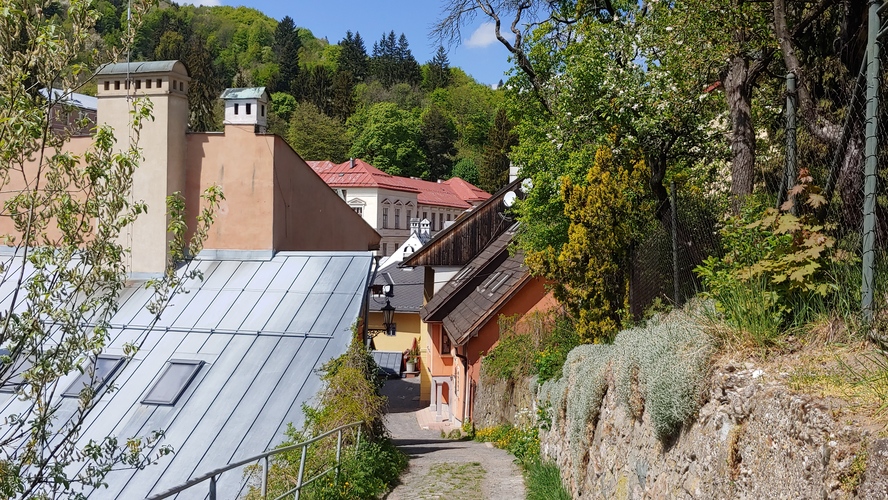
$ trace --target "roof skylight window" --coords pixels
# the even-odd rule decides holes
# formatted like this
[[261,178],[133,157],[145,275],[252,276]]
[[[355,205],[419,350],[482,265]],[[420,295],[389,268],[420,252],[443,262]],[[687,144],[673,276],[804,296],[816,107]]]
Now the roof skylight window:
[[96,393],[101,390],[117,371],[123,363],[124,358],[121,356],[102,354],[97,356],[94,373],[90,373],[92,370],[87,369],[74,381],[62,395],[64,397],[79,397],[82,390],[91,385]]
[[204,362],[199,360],[182,360],[174,359],[169,361],[165,370],[158,379],[150,390],[145,398],[141,401],[143,404],[162,405],[175,405],[177,401],[197,374]]

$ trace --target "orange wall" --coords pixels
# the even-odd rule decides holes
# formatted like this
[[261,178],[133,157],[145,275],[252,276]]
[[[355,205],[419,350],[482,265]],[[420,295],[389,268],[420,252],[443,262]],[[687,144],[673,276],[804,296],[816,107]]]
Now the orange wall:
[[[459,354],[466,356],[468,363],[468,376],[477,384],[480,378],[481,361],[486,354],[495,347],[500,338],[499,319],[501,315],[509,316],[517,314],[522,316],[535,311],[545,311],[558,304],[551,295],[546,292],[544,279],[536,278],[531,278],[515,295],[511,297],[491,319],[481,327],[476,337],[471,337],[465,345],[459,347]],[[456,417],[461,419],[463,414],[463,406],[465,402],[465,392],[463,388],[463,370],[461,362],[455,362],[454,367],[454,374],[460,382],[460,393],[453,406],[453,412]]]

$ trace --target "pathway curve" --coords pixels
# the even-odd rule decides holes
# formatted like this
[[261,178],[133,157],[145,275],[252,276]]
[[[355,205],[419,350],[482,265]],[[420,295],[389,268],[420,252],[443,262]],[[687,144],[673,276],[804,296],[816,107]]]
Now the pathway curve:
[[465,440],[441,439],[441,430],[427,430],[420,428],[417,417],[419,386],[419,379],[398,379],[388,381],[382,392],[389,397],[389,410],[385,421],[393,441],[409,458],[409,468],[400,478],[401,483],[386,498],[390,500],[429,500],[436,499],[459,500],[517,500],[526,498],[521,470],[506,451],[495,448],[488,444]]

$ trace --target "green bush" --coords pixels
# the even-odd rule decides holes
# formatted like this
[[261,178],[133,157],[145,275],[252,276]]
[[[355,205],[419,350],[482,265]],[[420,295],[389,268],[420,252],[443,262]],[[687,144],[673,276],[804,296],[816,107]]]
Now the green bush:
[[519,463],[525,464],[540,460],[540,443],[538,430],[535,425],[515,426],[508,424],[476,430],[474,440],[482,442],[491,442],[497,447],[505,450],[514,455]]
[[579,345],[581,340],[570,318],[560,310],[548,313],[538,313],[527,318],[523,329],[529,331],[516,332],[515,323],[516,317],[501,317],[500,326],[503,333],[497,345],[485,356],[482,366],[486,374],[502,380],[516,380],[522,377],[537,375],[540,382],[560,377],[563,365],[570,350]]
[[[302,442],[352,422],[363,422],[359,447],[357,428],[342,433],[342,461],[338,477],[331,472],[312,483],[302,493],[301,498],[326,500],[365,499],[379,498],[396,482],[400,473],[407,465],[407,457],[390,443],[382,421],[386,405],[386,399],[378,393],[382,382],[378,376],[378,368],[362,343],[356,339],[345,354],[326,363],[320,370],[324,387],[319,394],[317,407],[303,406],[305,425],[301,430],[289,425],[286,432],[287,440],[278,447],[284,447]],[[268,491],[271,499],[295,487],[301,460],[301,448],[274,456],[269,473]],[[307,480],[326,470],[335,463],[336,435],[331,435],[306,447],[305,470],[302,480]],[[260,498],[256,483],[261,469],[255,466],[247,470],[252,476],[252,484],[247,499]]]

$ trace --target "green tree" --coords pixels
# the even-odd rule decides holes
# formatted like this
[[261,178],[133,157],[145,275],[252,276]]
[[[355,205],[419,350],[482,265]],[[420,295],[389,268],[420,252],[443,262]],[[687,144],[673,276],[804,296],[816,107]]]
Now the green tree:
[[432,60],[428,64],[427,78],[424,86],[430,91],[440,88],[446,87],[450,84],[451,78],[449,60],[443,46],[439,46],[438,50]]
[[399,74],[398,67],[397,42],[393,29],[387,35],[383,34],[380,40],[374,43],[372,51],[372,56],[370,60],[370,73],[373,78],[378,81],[387,89],[397,82]]
[[449,117],[445,116],[437,106],[432,106],[423,114],[420,128],[422,147],[428,166],[428,179],[433,180],[450,178],[455,155],[457,151],[454,145],[457,135],[456,129]]
[[288,142],[297,153],[306,160],[328,160],[339,163],[348,159],[349,146],[347,128],[336,119],[324,114],[315,106],[308,102],[299,102],[291,112],[288,132],[286,136]]
[[474,185],[479,185],[478,169],[477,166],[473,160],[469,158],[462,158],[454,164],[452,171],[452,177],[458,177]]
[[340,41],[341,50],[338,61],[337,71],[350,74],[356,83],[364,81],[368,77],[369,71],[369,58],[362,38],[358,31],[353,36],[351,31],[347,31],[344,39]]
[[508,183],[510,162],[509,156],[511,148],[517,144],[517,136],[513,131],[513,125],[507,116],[505,110],[501,108],[497,112],[494,123],[489,132],[481,164],[478,169],[479,187],[493,194]]
[[333,78],[331,93],[331,114],[344,123],[355,111],[356,105],[354,97],[355,85],[355,81],[350,72],[342,71],[337,71]]
[[351,149],[351,156],[363,158],[376,167],[392,175],[414,176],[423,177],[427,176],[426,161],[421,145],[420,120],[411,113],[400,109],[394,103],[380,103],[372,106],[362,113],[357,114],[348,121],[355,139]]
[[289,16],[285,16],[278,24],[275,30],[273,48],[276,60],[280,69],[276,80],[271,90],[292,92],[299,77],[299,50],[302,45],[293,19]]
[[[146,210],[145,204],[129,200],[133,173],[143,158],[137,143],[142,123],[152,115],[149,101],[132,100],[132,129],[114,131],[99,125],[87,150],[77,154],[68,148],[69,136],[52,132],[52,110],[70,98],[68,91],[44,99],[29,93],[28,80],[39,88],[77,88],[77,81],[93,63],[85,54],[93,41],[91,30],[98,16],[90,1],[70,0],[63,25],[57,16],[46,18],[41,0],[9,0],[0,11],[0,140],[0,187],[4,194],[0,215],[13,229],[3,238],[15,251],[3,264],[3,280],[15,287],[0,313],[0,385],[13,391],[20,405],[8,408],[0,423],[4,453],[0,477],[0,496],[12,498],[38,498],[77,497],[80,490],[98,489],[112,469],[144,468],[170,448],[155,448],[161,429],[142,436],[110,436],[84,444],[81,440],[84,423],[101,398],[94,388],[85,386],[76,400],[68,400],[63,412],[60,379],[79,368],[93,378],[96,358],[110,341],[109,321],[115,312],[118,296],[127,283],[126,250],[121,244],[127,226]],[[181,267],[187,254],[198,253],[212,218],[212,209],[200,212],[194,240],[186,241],[184,199],[174,196],[169,199],[170,258],[166,274],[152,282],[157,294],[148,309],[158,319],[173,293],[180,291],[183,276],[195,276],[197,272]],[[146,2],[132,2],[134,24],[141,19],[147,8]],[[123,349],[129,361],[145,339],[145,334]],[[114,134],[132,139],[128,147],[118,152]],[[208,193],[210,208],[220,199],[218,191]],[[133,32],[126,32],[123,46],[132,44]],[[102,391],[115,391],[113,378]],[[24,34],[31,43],[19,44]]]
[[222,126],[215,112],[215,104],[220,93],[217,74],[213,63],[212,56],[202,37],[194,35],[190,39],[184,59],[192,79],[188,91],[190,114],[189,126],[192,131],[202,132],[206,131],[217,130]]

